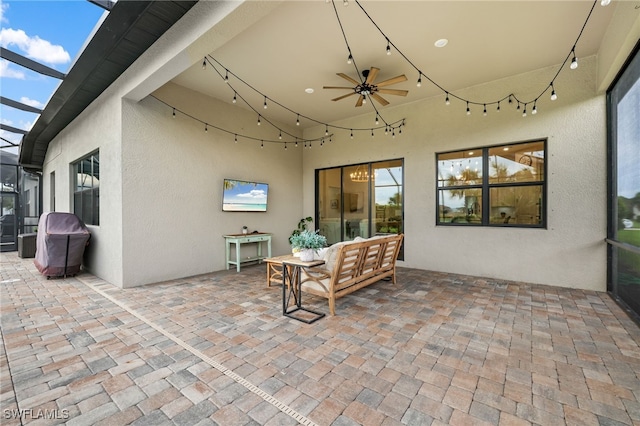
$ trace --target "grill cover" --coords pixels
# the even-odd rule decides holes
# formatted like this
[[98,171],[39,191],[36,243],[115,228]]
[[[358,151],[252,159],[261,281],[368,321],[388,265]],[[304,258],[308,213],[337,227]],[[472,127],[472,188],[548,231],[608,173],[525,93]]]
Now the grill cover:
[[46,212],[41,215],[39,221],[36,242],[36,253],[34,263],[37,268],[44,276],[60,276],[73,275],[79,272],[85,248],[88,244],[90,237],[90,232],[82,221],[75,215],[71,213],[55,212]]

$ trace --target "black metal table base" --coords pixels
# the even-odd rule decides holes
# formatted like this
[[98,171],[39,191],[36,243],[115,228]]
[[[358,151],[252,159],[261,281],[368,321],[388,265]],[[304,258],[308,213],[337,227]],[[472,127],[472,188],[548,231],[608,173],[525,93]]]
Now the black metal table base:
[[[301,266],[296,264],[288,264],[283,262],[282,275],[283,273],[283,315],[305,323],[310,324],[324,317],[324,313],[319,312],[306,308],[302,307],[302,301],[300,273]],[[292,315],[295,313],[301,311],[313,315],[309,318],[299,315]],[[289,306],[292,296],[295,303],[293,307],[289,310]],[[289,285],[287,285],[287,277],[288,279]],[[289,272],[289,266],[292,268]]]

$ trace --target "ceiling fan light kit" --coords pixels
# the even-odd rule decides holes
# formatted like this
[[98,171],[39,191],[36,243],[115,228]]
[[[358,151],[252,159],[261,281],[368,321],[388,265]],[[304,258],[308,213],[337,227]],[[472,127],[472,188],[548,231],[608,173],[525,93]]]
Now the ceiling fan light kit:
[[359,95],[355,106],[360,107],[365,103],[366,97],[370,97],[375,100],[383,106],[389,105],[389,102],[379,94],[385,94],[401,96],[407,96],[408,90],[392,89],[387,89],[381,88],[391,85],[406,81],[407,77],[403,74],[383,81],[376,84],[375,81],[380,69],[372,66],[369,70],[364,70],[362,73],[364,81],[360,82],[343,73],[337,73],[337,75],[354,84],[354,87],[336,86],[324,86],[323,89],[332,89],[351,90],[352,92],[346,94],[332,99],[332,101],[337,101],[353,95]]

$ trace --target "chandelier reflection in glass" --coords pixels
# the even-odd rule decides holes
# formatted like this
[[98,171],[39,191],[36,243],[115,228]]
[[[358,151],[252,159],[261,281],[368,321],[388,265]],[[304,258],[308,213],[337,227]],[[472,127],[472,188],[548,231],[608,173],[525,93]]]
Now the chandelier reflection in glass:
[[[365,183],[369,181],[370,177],[367,165],[358,165],[355,171],[350,173],[350,177],[353,182]],[[371,180],[375,180],[375,173],[371,175]]]

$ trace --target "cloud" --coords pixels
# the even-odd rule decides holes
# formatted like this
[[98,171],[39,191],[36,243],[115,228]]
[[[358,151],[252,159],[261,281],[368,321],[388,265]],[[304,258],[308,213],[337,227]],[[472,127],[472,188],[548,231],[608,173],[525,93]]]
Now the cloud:
[[26,34],[23,30],[15,30],[11,28],[3,28],[0,32],[0,46],[7,48],[13,46],[17,46],[28,57],[39,62],[43,62],[49,64],[62,64],[70,62],[70,55],[61,45],[52,45],[49,41],[44,40],[37,36],[31,37]]
[[0,77],[12,78],[24,80],[26,75],[20,70],[16,70],[15,68],[11,67],[8,61],[2,59],[0,62]]
[[4,3],[0,3],[0,23],[4,22],[8,22],[8,21],[5,17],[5,13],[9,7],[9,4]]
[[251,190],[250,192],[246,193],[238,194],[238,197],[243,198],[259,199],[263,199],[266,198],[266,193],[262,190]]
[[41,109],[43,109],[45,105],[42,103],[36,100],[31,99],[24,96],[20,98],[20,102],[27,105]]

